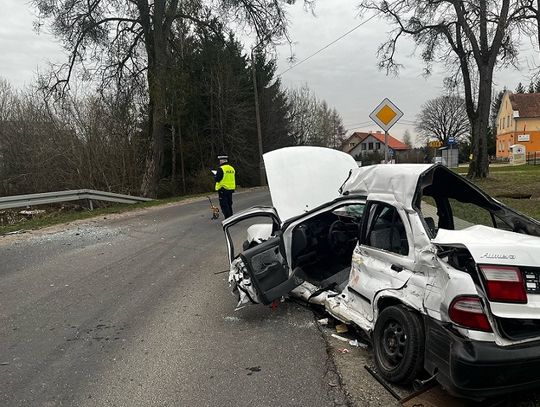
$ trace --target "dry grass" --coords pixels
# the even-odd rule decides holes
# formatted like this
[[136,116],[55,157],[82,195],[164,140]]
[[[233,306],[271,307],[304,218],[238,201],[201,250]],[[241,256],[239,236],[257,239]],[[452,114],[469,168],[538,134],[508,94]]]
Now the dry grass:
[[[514,166],[508,166],[494,167],[490,168],[490,174],[488,178],[484,179],[473,179],[472,181],[491,196],[503,202],[514,209],[535,219],[540,220],[540,165],[534,166],[530,165]],[[516,199],[511,196],[530,195],[531,199]],[[468,168],[459,168],[457,173],[466,174]]]

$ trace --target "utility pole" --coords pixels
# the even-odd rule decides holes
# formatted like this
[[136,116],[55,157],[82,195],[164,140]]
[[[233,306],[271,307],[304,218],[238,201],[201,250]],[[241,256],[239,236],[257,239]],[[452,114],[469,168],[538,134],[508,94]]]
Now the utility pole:
[[255,102],[255,106],[256,120],[258,140],[259,158],[259,167],[260,185],[262,186],[266,184],[265,179],[265,174],[263,156],[262,133],[260,119],[259,101],[257,80],[256,67],[256,63],[254,58],[254,54],[253,50],[261,45],[262,41],[255,46],[251,49],[251,56],[253,76],[253,81]]

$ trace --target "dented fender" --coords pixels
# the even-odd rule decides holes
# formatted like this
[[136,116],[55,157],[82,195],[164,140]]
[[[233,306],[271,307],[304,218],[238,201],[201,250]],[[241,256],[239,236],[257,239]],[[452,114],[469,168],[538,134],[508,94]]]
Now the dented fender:
[[423,313],[423,291],[418,287],[410,287],[407,282],[401,289],[388,289],[379,291],[375,296],[373,300],[373,309],[374,321],[376,321],[380,312],[381,305],[386,301],[394,302],[394,300],[416,311]]

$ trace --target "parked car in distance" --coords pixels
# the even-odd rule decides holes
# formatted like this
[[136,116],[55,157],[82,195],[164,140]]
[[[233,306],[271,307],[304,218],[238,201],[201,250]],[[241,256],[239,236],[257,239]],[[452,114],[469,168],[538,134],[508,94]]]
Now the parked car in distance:
[[[393,383],[408,383],[425,370],[452,393],[473,398],[492,396],[540,386],[540,223],[513,210],[489,196],[465,178],[438,164],[377,165],[358,168],[352,157],[339,151],[316,147],[291,147],[266,153],[264,159],[273,206],[247,209],[223,222],[230,263],[229,283],[238,300],[238,308],[251,304],[267,304],[286,295],[297,296],[307,302],[323,306],[330,315],[345,323],[357,325],[371,338],[376,366],[382,377]],[[239,248],[231,230],[245,223],[250,225],[243,232],[248,239]]]

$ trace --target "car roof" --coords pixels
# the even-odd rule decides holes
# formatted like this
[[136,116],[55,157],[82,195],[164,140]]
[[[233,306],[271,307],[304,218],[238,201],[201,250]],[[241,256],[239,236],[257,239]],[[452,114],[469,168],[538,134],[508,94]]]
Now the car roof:
[[393,195],[396,201],[401,203],[406,207],[412,209],[413,201],[420,177],[426,172],[441,164],[379,164],[370,166],[356,168],[352,170],[349,177],[342,186],[340,190],[342,195],[362,195],[368,197],[373,194]]

